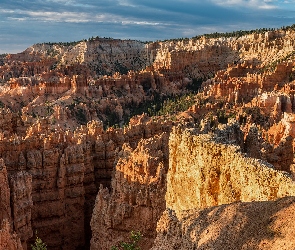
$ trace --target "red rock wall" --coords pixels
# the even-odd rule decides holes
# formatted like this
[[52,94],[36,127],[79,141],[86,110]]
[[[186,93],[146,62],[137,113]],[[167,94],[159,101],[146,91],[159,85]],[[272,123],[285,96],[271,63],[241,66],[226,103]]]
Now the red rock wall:
[[0,249],[11,250],[24,250],[18,237],[15,233],[11,233],[11,228],[9,222],[6,220],[5,220],[1,222],[0,231]]
[[32,217],[32,209],[33,205],[32,196],[32,176],[28,172],[20,171],[14,174],[10,174],[10,178],[11,204],[12,213],[13,227],[14,231],[16,232],[22,243],[25,250],[27,246],[27,241],[33,236],[33,232],[31,223]]
[[[26,217],[30,220],[30,208],[31,200],[29,196],[30,194],[30,180],[29,176],[23,177],[23,173],[18,173],[18,178],[10,178],[10,183],[13,182],[13,185],[9,185],[9,179],[6,167],[4,163],[3,159],[0,159],[0,249],[15,250],[21,250],[26,249],[26,241],[30,235],[31,227],[31,223],[27,223]],[[23,184],[24,179],[28,181],[28,190],[23,189],[16,186]],[[22,208],[29,209],[26,211],[22,211]],[[22,248],[21,239],[24,246]],[[20,200],[16,199],[17,195]],[[18,217],[14,218],[16,214]],[[27,202],[29,203],[27,207]],[[15,231],[18,233],[17,235]]]
[[11,201],[5,203],[11,203],[13,227],[23,243],[24,249],[34,241],[32,231],[38,230],[38,235],[47,245],[49,249],[71,249],[87,247],[87,242],[90,242],[91,233],[90,228],[90,221],[96,196],[100,185],[111,187],[111,178],[117,154],[123,143],[129,142],[135,148],[139,140],[170,130],[171,123],[159,124],[144,116],[133,120],[126,129],[111,129],[103,131],[100,123],[93,122],[73,132],[54,131],[54,132],[46,131],[46,123],[33,127],[28,133],[25,139],[15,136],[10,139],[4,138],[0,143],[0,155],[6,164],[10,182],[11,196]]

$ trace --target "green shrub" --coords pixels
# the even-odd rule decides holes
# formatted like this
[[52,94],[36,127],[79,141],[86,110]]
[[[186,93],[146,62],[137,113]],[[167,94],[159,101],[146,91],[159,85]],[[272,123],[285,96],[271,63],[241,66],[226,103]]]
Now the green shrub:
[[160,109],[156,114],[157,115],[172,115],[176,114],[180,112],[184,112],[185,111],[195,103],[195,99],[193,94],[189,94],[187,95],[182,95],[169,98],[163,102]]
[[31,245],[32,249],[33,250],[47,250],[47,246],[46,245],[37,235],[37,232],[36,235],[36,239],[34,245]]
[[138,243],[142,237],[140,231],[134,232],[136,231],[131,231],[130,235],[130,239],[129,242],[121,242],[117,245],[119,246],[114,246],[110,249],[113,250],[140,250],[139,246],[138,248]]

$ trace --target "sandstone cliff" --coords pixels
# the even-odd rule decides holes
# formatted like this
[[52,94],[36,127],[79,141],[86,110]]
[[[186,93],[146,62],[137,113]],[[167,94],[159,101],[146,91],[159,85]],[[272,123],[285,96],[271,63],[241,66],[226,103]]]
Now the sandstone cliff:
[[118,155],[118,160],[112,181],[111,190],[101,188],[97,196],[91,222],[92,237],[91,242],[91,250],[105,249],[109,249],[121,241],[125,241],[128,237],[131,231],[139,231],[144,235],[144,239],[141,243],[141,249],[150,249],[156,236],[156,226],[157,222],[165,208],[164,198],[166,191],[166,175],[168,164],[168,154],[166,146],[168,142],[168,135],[164,133],[151,139],[141,140],[134,151],[129,145],[124,144],[122,149]]
[[[167,176],[167,184],[166,203],[167,207],[173,209],[177,214],[184,210],[196,208],[202,208],[240,201],[246,202],[253,201],[261,201],[274,200],[286,196],[294,195],[295,189],[295,184],[292,180],[289,174],[275,170],[270,164],[257,159],[249,158],[241,153],[239,147],[234,145],[221,143],[209,135],[194,135],[194,132],[189,130],[182,131],[176,128],[170,136],[169,143],[169,168]],[[229,142],[228,138],[225,142]]]
[[277,249],[294,249],[293,236],[290,229],[295,227],[292,219],[294,207],[294,197],[284,198],[274,202],[269,201],[295,194],[295,185],[289,174],[275,170],[272,165],[257,159],[249,158],[241,152],[241,148],[235,144],[239,143],[239,138],[232,133],[230,139],[226,133],[217,135],[197,134],[194,129],[184,130],[179,127],[173,129],[169,141],[169,167],[167,175],[166,209],[158,223],[157,230],[157,236],[152,249]]
[[[15,250],[23,250],[21,239],[25,250],[27,246],[26,242],[31,235],[31,224],[30,211],[20,211],[23,207],[30,208],[31,200],[27,195],[30,194],[30,181],[28,178],[28,191],[22,190],[15,186],[19,183],[15,178],[10,178],[10,181],[13,182],[13,186],[10,190],[9,183],[9,179],[6,167],[4,163],[3,159],[0,159],[0,224],[1,222],[0,231],[0,249]],[[19,179],[24,179],[21,177],[22,173],[18,173]],[[19,196],[20,200],[15,200],[16,196]],[[11,207],[11,204],[18,205],[18,206]],[[26,201],[30,201],[28,205],[26,205]],[[21,190],[24,194],[19,194]],[[23,188],[27,188],[24,185]],[[25,197],[28,199],[23,199]]]
[[[145,115],[133,118],[127,128],[103,130],[101,122],[94,121],[73,131],[64,131],[60,129],[49,130],[50,126],[45,120],[41,120],[27,130],[25,137],[14,135],[10,137],[3,137],[0,143],[1,150],[0,154],[6,165],[3,169],[3,200],[1,190],[1,219],[8,219],[22,242],[25,249],[32,242],[33,230],[38,230],[38,235],[47,245],[49,249],[71,249],[84,247],[89,244],[91,235],[90,226],[90,221],[95,200],[100,185],[110,188],[113,168],[118,153],[124,143],[128,143],[131,147],[136,148],[141,138],[149,138],[161,133],[170,132],[171,121],[160,123],[153,121]],[[159,150],[162,146],[161,139],[158,143]],[[164,208],[159,212],[155,212],[159,217]],[[154,231],[151,237],[155,237],[155,229]],[[154,219],[154,229],[156,224]],[[150,167],[153,168],[156,163]]]
[[11,250],[23,250],[20,240],[16,234],[15,233],[11,233],[11,228],[9,223],[7,220],[3,220],[0,229],[0,249]]

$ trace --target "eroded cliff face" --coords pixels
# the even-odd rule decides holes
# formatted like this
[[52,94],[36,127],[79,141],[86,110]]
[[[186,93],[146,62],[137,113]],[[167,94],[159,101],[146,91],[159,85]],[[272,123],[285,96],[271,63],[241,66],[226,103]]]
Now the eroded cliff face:
[[[30,189],[31,185],[30,181],[30,177],[26,178],[22,178],[22,173],[18,173],[18,179],[26,179],[28,182],[28,190],[21,190],[15,185],[17,182],[15,177],[9,178],[6,167],[4,163],[3,159],[0,159],[0,220],[1,224],[0,229],[0,249],[17,250],[22,250],[27,248],[26,241],[31,235],[31,224],[26,222],[30,219],[30,206],[31,198],[26,196],[31,194]],[[12,190],[10,189],[9,180],[14,183],[13,184]],[[25,208],[29,207],[29,211],[19,211]],[[24,199],[18,201],[15,199],[17,196]],[[20,207],[15,206],[11,208],[11,204],[19,205]],[[24,200],[29,202],[28,206],[25,205]],[[20,194],[20,191],[23,191],[23,194]],[[26,221],[26,215],[29,218]],[[22,247],[21,240],[23,244],[24,248]]]
[[22,53],[10,56],[10,60],[13,60],[23,62],[28,62],[26,67],[20,69],[16,72],[11,72],[13,77],[37,74],[43,71],[48,71],[62,66],[81,65],[87,67],[80,67],[81,70],[89,68],[95,73],[102,75],[108,75],[117,72],[126,73],[130,70],[141,70],[150,64],[149,57],[149,45],[141,41],[100,38],[96,38],[77,42],[69,43],[37,44],[30,47]]
[[274,249],[290,249],[294,248],[293,236],[290,230],[295,227],[292,217],[295,202],[293,197],[281,198],[288,196],[294,196],[295,184],[290,174],[276,170],[269,163],[248,157],[241,152],[239,136],[234,133],[229,134],[221,131],[216,134],[198,134],[195,129],[183,129],[179,127],[175,127],[170,135],[169,144],[169,167],[167,175],[166,209],[157,225],[157,236],[152,249]]
[[[170,136],[169,145],[169,168],[167,176],[167,184],[166,203],[167,207],[173,209],[177,214],[184,210],[196,208],[202,208],[240,201],[246,202],[274,200],[286,196],[294,195],[295,189],[295,184],[289,174],[273,169],[273,166],[263,161],[247,157],[240,152],[240,147],[230,144],[223,144],[220,140],[209,135],[194,135],[194,131],[177,129],[176,127]],[[229,142],[228,138],[224,143]]]
[[[9,138],[3,137],[0,143],[1,155],[6,165],[3,171],[3,179],[8,178],[10,183],[3,181],[5,192],[1,201],[3,219],[8,219],[22,242],[25,250],[32,241],[33,231],[38,230],[38,235],[47,245],[49,249],[72,249],[88,247],[91,235],[90,226],[90,221],[95,200],[100,185],[110,188],[112,175],[117,156],[124,143],[128,143],[134,149],[142,138],[149,138],[164,133],[169,132],[172,124],[170,121],[159,123],[146,116],[142,115],[131,120],[129,126],[122,129],[111,128],[105,132],[102,127],[102,123],[94,121],[77,129],[73,132],[69,130],[65,132],[61,129],[48,131],[48,124],[40,122],[31,127],[27,132],[25,138],[15,135]],[[158,167],[156,159],[150,163],[152,169]],[[161,148],[163,139],[159,139],[157,146]],[[162,162],[164,156],[159,155],[158,163]],[[155,213],[159,217],[164,208]],[[163,179],[161,170],[158,178]],[[144,184],[138,184],[137,190]],[[155,237],[154,230],[151,237]],[[154,219],[154,229],[156,224]],[[153,186],[157,185],[157,181]]]
[[10,190],[11,194],[10,198],[12,213],[13,227],[18,236],[23,244],[25,250],[26,248],[26,244],[29,239],[33,236],[32,224],[32,210],[33,206],[32,193],[32,175],[25,171],[21,171],[10,175]]
[[118,155],[118,160],[112,182],[111,189],[100,189],[96,199],[91,222],[92,237],[91,242],[91,250],[108,249],[120,242],[128,238],[131,231],[140,231],[144,236],[143,240],[141,243],[141,249],[150,249],[156,236],[156,226],[157,222],[165,208],[164,198],[166,191],[166,174],[168,166],[168,149],[166,146],[168,143],[168,133],[163,133],[150,139],[141,139],[134,151],[128,144],[124,144],[122,149]]
[[20,239],[19,238],[16,233],[12,233],[11,227],[8,221],[7,220],[3,220],[0,229],[0,249],[15,250],[23,250]]

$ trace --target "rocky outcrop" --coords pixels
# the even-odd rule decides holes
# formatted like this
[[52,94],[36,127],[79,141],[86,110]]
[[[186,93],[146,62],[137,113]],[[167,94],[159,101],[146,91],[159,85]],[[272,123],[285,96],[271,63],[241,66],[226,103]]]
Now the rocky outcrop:
[[295,202],[294,197],[286,197],[276,201],[252,202],[237,202],[230,204],[211,207],[203,210],[198,209],[194,210],[185,211],[178,217],[173,210],[166,210],[158,223],[157,230],[158,234],[152,250],[165,250],[178,249],[182,250],[189,249],[206,250],[210,249],[219,250],[227,249],[231,250],[238,249],[250,249],[260,250],[273,249],[282,249],[286,250],[294,248],[293,232],[295,228],[294,217]]
[[[293,72],[293,62],[284,62],[276,64],[274,71],[267,71],[260,73],[260,69],[253,69],[253,65],[248,63],[244,63],[229,67],[225,70],[218,71],[214,78],[210,79],[203,83],[203,87],[205,94],[211,97],[218,98],[222,98],[231,103],[239,103],[244,102],[246,103],[250,101],[260,93],[264,93],[264,95],[267,95],[266,92],[280,89],[283,86],[290,81],[290,76]],[[284,112],[288,110],[284,106],[282,110]]]
[[[28,207],[30,207],[31,203],[31,198],[26,196],[30,193],[30,183],[28,183],[28,190],[22,190],[24,194],[20,194],[20,189],[16,187],[20,182],[14,178],[9,179],[15,184],[11,189],[9,186],[9,180],[7,170],[5,165],[3,159],[0,159],[0,224],[0,249],[15,250],[23,250],[21,242],[22,241],[26,250],[26,241],[30,235],[31,227],[30,221],[26,220],[26,216],[30,219],[30,211],[25,211],[28,212],[27,216],[23,211],[17,214],[26,204],[25,202],[29,202]],[[22,199],[17,201],[16,197],[17,196]],[[15,215],[19,215],[19,218],[14,218]],[[24,202],[24,197],[27,198]],[[17,231],[18,235],[14,232]],[[20,179],[24,179],[21,176]],[[16,191],[16,193],[13,192]]]
[[241,152],[239,133],[227,133],[231,129],[217,131],[216,135],[198,134],[195,129],[182,129],[178,127],[173,129],[169,141],[169,167],[167,175],[166,209],[157,225],[157,236],[152,249],[266,249],[289,249],[294,248],[291,231],[295,226],[292,220],[295,201],[293,197],[279,198],[295,194],[295,185],[289,174],[274,169],[269,163],[248,157]]
[[11,230],[11,228],[9,222],[6,220],[5,220],[1,222],[0,233],[0,249],[11,250],[23,250],[20,240],[16,234],[14,232],[12,235]]
[[128,144],[124,144],[122,149],[118,155],[118,159],[110,190],[106,188],[100,190],[97,196],[91,222],[91,228],[92,232],[91,245],[91,250],[105,249],[109,249],[121,241],[126,241],[131,231],[139,231],[145,236],[141,244],[141,249],[150,249],[156,236],[156,226],[157,222],[165,208],[164,198],[166,190],[166,176],[168,161],[168,153],[167,149],[168,139],[168,135],[164,133],[149,139],[141,140],[134,151]]
[[[117,129],[111,128],[105,131],[101,122],[93,121],[73,131],[64,131],[60,128],[53,130],[45,119],[40,120],[28,129],[24,138],[15,134],[10,137],[3,137],[0,141],[0,154],[3,159],[3,168],[0,176],[2,185],[1,190],[1,219],[7,219],[21,240],[24,249],[33,242],[32,232],[38,230],[38,235],[47,245],[49,249],[68,249],[81,248],[89,246],[91,234],[90,223],[96,195],[101,185],[110,188],[112,175],[117,155],[124,143],[128,143],[131,147],[136,148],[139,141],[143,138],[149,138],[159,134],[169,132],[172,125],[171,121],[159,123],[146,116],[142,115],[131,120],[129,125],[123,129]],[[156,219],[154,225],[153,238],[155,236]],[[164,208],[158,213],[158,218]],[[158,148],[162,144],[158,141]],[[141,188],[140,184],[137,189]]]
[[30,76],[38,74],[42,72],[48,72],[53,69],[65,66],[69,68],[68,72],[74,73],[73,72],[70,67],[73,65],[77,65],[81,64],[87,66],[87,68],[79,67],[82,71],[87,70],[88,66],[93,72],[96,72],[100,75],[111,75],[116,72],[126,73],[130,70],[139,70],[144,68],[149,65],[148,55],[152,52],[149,51],[149,45],[139,41],[113,39],[97,38],[86,41],[60,44],[37,44],[30,47],[23,52],[15,55],[9,55],[8,60],[18,62],[9,67],[4,66],[8,68],[4,76],[9,77]]
[[10,197],[10,190],[8,180],[8,176],[6,167],[2,158],[0,161],[0,199],[0,221],[7,220],[9,224],[10,223],[12,222],[11,216]]
[[32,209],[33,205],[32,196],[32,176],[28,172],[24,171],[20,171],[15,174],[11,174],[10,179],[11,203],[13,226],[14,230],[17,234],[21,241],[24,249],[26,249],[27,245],[27,241],[33,236],[33,232],[31,223],[32,219]]
[[273,169],[272,165],[257,159],[249,158],[242,154],[239,147],[229,144],[225,144],[228,140],[221,143],[218,139],[206,134],[202,135],[194,135],[194,132],[189,130],[182,130],[178,128],[173,130],[169,140],[169,168],[167,178],[166,206],[174,210],[178,215],[181,211],[196,208],[202,208],[240,201],[246,202],[274,200],[286,196],[295,195],[295,184],[287,173],[281,172]]

